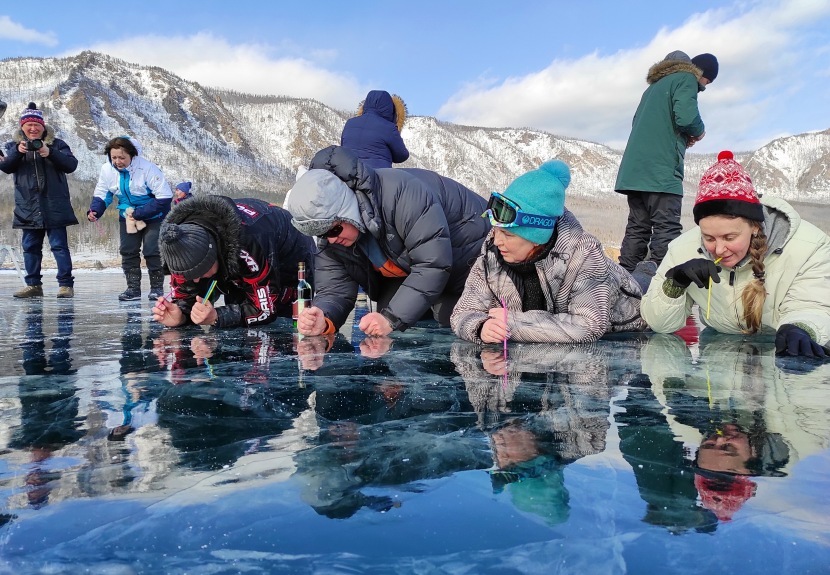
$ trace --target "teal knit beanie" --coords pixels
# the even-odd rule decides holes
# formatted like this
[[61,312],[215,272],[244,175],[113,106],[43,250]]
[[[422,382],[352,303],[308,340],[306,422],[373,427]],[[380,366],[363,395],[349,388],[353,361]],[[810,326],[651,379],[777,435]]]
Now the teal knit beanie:
[[[502,195],[514,202],[520,207],[523,212],[559,218],[564,212],[565,190],[570,182],[570,171],[568,165],[559,160],[551,160],[541,165],[538,169],[525,173],[514,180],[507,188]],[[553,229],[546,229],[519,226],[508,228],[509,232],[513,233],[535,244],[544,244],[552,237]]]

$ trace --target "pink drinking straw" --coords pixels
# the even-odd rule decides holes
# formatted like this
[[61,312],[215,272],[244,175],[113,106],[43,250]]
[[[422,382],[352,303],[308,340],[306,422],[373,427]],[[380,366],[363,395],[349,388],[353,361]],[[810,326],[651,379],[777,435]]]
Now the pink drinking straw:
[[[505,302],[504,297],[501,297],[500,300],[504,313],[504,320],[505,326],[507,326],[508,314]],[[503,343],[503,347],[504,359],[507,360],[507,336],[506,334]]]

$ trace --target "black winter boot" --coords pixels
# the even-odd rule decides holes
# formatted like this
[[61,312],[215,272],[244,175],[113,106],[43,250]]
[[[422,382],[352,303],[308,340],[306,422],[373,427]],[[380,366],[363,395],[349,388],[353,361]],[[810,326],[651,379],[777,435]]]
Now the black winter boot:
[[155,301],[164,295],[164,273],[160,270],[156,270],[154,271],[149,271],[150,289],[148,296],[148,300]]
[[128,301],[139,300],[141,296],[141,269],[131,269],[125,270],[125,274],[127,285],[127,289],[118,296],[119,301]]

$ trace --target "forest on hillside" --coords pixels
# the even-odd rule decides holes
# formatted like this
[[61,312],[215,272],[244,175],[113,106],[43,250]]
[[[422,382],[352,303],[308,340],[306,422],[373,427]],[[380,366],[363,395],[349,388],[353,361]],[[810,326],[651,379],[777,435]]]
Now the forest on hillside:
[[[76,267],[120,267],[118,219],[117,212],[112,205],[98,223],[87,222],[86,215],[95,183],[79,180],[69,175],[69,182],[73,208],[80,224],[68,229],[70,245]],[[612,193],[600,198],[571,195],[566,200],[566,205],[577,217],[585,229],[597,237],[611,254],[616,254],[624,233],[628,210],[624,195]],[[12,245],[20,255],[20,231],[12,229],[14,205],[13,177],[0,173],[0,245]],[[830,234],[830,205],[792,202],[801,217],[817,226],[825,232]],[[692,213],[693,197],[688,195],[684,199],[682,222],[685,230],[693,227]],[[251,192],[248,196],[260,198],[281,206],[285,192],[271,193]],[[47,246],[44,252],[44,267],[54,267],[54,262]],[[0,269],[13,269],[13,263],[4,259]]]

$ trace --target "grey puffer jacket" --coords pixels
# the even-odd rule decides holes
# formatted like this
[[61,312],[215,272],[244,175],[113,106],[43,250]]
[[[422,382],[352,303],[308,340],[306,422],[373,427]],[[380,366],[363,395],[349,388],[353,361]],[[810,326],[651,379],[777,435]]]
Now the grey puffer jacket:
[[533,343],[592,343],[608,332],[642,331],[646,325],[639,314],[641,290],[630,274],[606,256],[599,241],[583,229],[571,212],[566,209],[557,224],[555,243],[548,256],[535,264],[548,309],[523,311],[523,297],[512,274],[502,262],[491,233],[486,240],[480,256],[470,272],[464,291],[451,316],[452,330],[462,339],[480,343],[481,326],[488,320],[488,310],[501,307],[502,298],[507,306],[510,341]]
[[[457,182],[427,170],[388,168],[375,170],[363,164],[351,150],[336,145],[317,152],[310,165],[310,169],[324,169],[333,173],[355,192],[363,225],[378,243],[385,256],[408,274],[383,313],[401,331],[421,318],[442,293],[461,294],[470,269],[490,228],[489,222],[481,216],[486,207],[486,200]],[[316,293],[313,301],[338,328],[343,324],[354,305],[358,287],[357,278],[376,275],[368,257],[356,246],[347,248],[327,243],[315,258]]]

